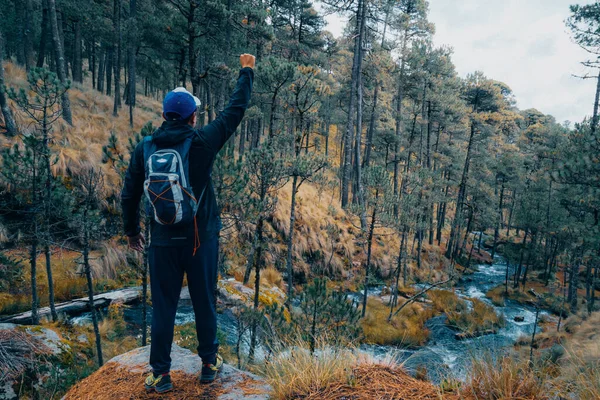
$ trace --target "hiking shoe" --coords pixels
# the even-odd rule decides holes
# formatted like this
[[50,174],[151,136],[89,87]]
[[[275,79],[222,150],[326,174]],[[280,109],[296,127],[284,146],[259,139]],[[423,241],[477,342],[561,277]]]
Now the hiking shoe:
[[223,365],[223,358],[217,353],[215,364],[204,363],[202,369],[200,380],[201,383],[210,383],[214,381],[219,371]]
[[173,389],[173,385],[169,374],[165,374],[156,376],[155,377],[153,373],[149,373],[151,374],[146,378],[145,383],[145,388],[147,392],[165,393]]

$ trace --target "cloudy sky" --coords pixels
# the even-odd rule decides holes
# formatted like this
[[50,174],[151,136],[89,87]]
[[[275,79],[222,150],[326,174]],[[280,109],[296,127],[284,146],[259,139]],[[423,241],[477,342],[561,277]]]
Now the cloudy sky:
[[[480,69],[490,78],[504,82],[512,88],[520,109],[535,108],[544,113],[554,115],[559,122],[566,120],[577,122],[591,114],[595,87],[594,80],[580,80],[571,75],[583,75],[587,71],[578,63],[587,58],[587,53],[571,42],[564,23],[569,14],[569,5],[573,3],[586,4],[593,3],[593,0],[429,0],[430,6],[429,18],[436,26],[434,41],[436,45],[450,45],[454,50],[453,60],[458,72],[462,76]],[[336,16],[327,16],[328,28],[336,36],[341,34],[345,20]]]

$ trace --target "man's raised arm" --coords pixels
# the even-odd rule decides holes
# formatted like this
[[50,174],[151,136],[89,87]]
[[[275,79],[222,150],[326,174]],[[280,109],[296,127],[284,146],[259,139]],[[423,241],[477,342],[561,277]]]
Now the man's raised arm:
[[217,154],[227,141],[235,132],[242,119],[250,101],[252,90],[254,74],[253,70],[255,63],[255,57],[249,54],[243,54],[239,57],[242,68],[240,71],[237,83],[234,91],[227,106],[219,115],[215,120],[201,129],[201,135]]

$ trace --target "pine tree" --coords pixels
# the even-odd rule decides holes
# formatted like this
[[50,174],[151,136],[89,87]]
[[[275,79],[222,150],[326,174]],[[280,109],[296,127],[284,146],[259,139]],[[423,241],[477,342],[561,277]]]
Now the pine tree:
[[98,314],[94,302],[94,288],[90,263],[90,255],[92,243],[98,238],[98,229],[100,225],[99,205],[102,197],[104,182],[104,177],[102,173],[90,167],[89,170],[73,178],[75,190],[74,194],[77,202],[76,211],[78,218],[77,223],[80,229],[82,262],[87,282],[87,290],[89,306],[92,316],[92,320],[95,339],[97,357],[99,366],[103,366],[103,356],[101,338],[98,322]]
[[[55,203],[54,183],[55,178],[52,172],[53,155],[50,146],[53,125],[58,119],[62,111],[59,101],[67,90],[55,74],[45,69],[34,67],[28,75],[29,90],[35,94],[31,96],[22,88],[18,93],[12,88],[8,95],[26,115],[36,123],[35,130],[24,144],[31,149],[33,158],[39,161],[32,161],[32,174],[43,179],[44,191],[38,194],[35,178],[31,188],[32,194],[32,201],[41,203],[43,211],[41,215],[35,214],[34,219],[36,220],[34,234],[37,236],[33,247],[37,247],[39,239],[43,245],[46,261],[46,269],[48,280],[49,303],[52,317],[55,322],[58,318],[54,302],[54,286],[52,273],[50,248],[52,241],[52,218],[58,208]],[[38,162],[43,166],[43,170],[37,170]],[[40,222],[36,221],[42,217]],[[33,259],[31,265],[35,264]]]

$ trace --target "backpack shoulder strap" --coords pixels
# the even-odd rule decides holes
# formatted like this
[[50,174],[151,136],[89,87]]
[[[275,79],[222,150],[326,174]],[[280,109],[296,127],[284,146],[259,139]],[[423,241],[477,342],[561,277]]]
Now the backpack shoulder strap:
[[150,152],[152,144],[152,137],[150,134],[149,136],[145,136],[142,141],[143,153],[144,164],[144,168],[146,168],[146,165],[151,154]]

